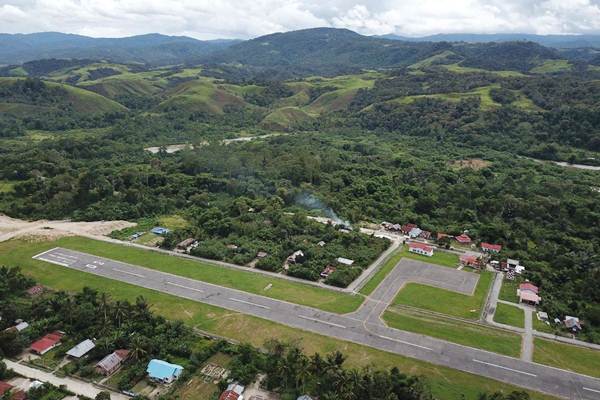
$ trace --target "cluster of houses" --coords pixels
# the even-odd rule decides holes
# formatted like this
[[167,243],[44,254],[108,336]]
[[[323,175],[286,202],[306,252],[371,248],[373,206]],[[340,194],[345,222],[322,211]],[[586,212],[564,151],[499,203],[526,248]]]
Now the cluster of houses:
[[[225,390],[223,391],[219,397],[219,400],[245,400],[244,393],[246,390],[246,388],[237,382],[234,382],[229,384]],[[307,395],[303,395],[299,397],[298,396],[297,400],[313,400],[313,398]],[[263,396],[251,396],[246,400],[263,400]]]
[[392,232],[402,233],[404,235],[408,236],[413,239],[419,238],[427,240],[431,238],[431,232],[429,231],[423,230],[415,224],[410,223],[402,225],[400,224],[395,224],[388,222],[382,222],[381,226],[385,229]]

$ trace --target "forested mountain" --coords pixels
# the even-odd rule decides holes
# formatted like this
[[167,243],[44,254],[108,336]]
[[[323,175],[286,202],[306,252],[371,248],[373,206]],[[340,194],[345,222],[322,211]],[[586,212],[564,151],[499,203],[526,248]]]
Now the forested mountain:
[[182,63],[224,48],[235,42],[227,40],[202,41],[186,37],[179,37],[156,34],[151,34],[120,38],[94,38],[78,35],[49,32],[28,34],[0,34],[0,64],[19,64],[29,61],[47,58],[73,58],[82,59],[89,58],[98,60],[107,59],[117,62],[131,63],[136,62],[161,65]]
[[395,40],[414,42],[461,42],[476,43],[499,42],[522,41],[530,41],[545,46],[557,48],[600,47],[600,35],[589,35],[585,34],[579,35],[542,35],[518,33],[494,34],[439,34],[420,37],[415,37],[403,36],[392,34],[382,35],[378,37]]

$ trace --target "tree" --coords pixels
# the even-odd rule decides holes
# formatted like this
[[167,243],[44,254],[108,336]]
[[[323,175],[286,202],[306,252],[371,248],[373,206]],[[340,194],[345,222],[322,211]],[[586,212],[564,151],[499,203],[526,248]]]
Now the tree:
[[101,391],[95,396],[95,400],[111,400],[111,397],[109,392],[107,391]]

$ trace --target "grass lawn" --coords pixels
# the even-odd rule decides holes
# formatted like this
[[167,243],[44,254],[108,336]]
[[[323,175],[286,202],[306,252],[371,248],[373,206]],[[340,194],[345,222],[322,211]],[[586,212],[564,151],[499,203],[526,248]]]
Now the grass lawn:
[[[19,241],[0,243],[0,251],[3,255],[3,263],[7,265],[21,265],[22,271],[40,283],[58,290],[77,291],[86,286],[108,293],[114,300],[122,300],[135,301],[136,297],[141,295],[146,298],[154,312],[172,320],[180,320],[190,326],[219,335],[260,346],[268,339],[275,338],[285,341],[298,343],[307,354],[332,352],[338,350],[347,355],[347,366],[358,367],[375,365],[379,368],[397,367],[404,372],[423,376],[430,385],[433,395],[440,400],[475,400],[481,392],[502,390],[507,391],[518,390],[517,387],[475,375],[427,363],[363,346],[295,329],[268,321],[127,284],[41,262],[31,259],[31,255],[42,249],[55,247],[56,243],[37,243],[32,246]],[[532,399],[553,399],[553,397],[532,392]]]
[[507,301],[515,303],[519,303],[519,299],[516,293],[518,287],[521,282],[518,278],[512,281],[505,279],[503,281],[500,292],[498,298],[501,300]]
[[459,256],[456,254],[436,249],[434,251],[434,255],[431,257],[424,256],[417,254],[409,252],[406,246],[401,253],[403,257],[433,264],[454,268],[457,268],[459,265]]
[[536,315],[535,312],[532,317],[533,323],[533,329],[540,332],[544,332],[548,333],[553,334],[555,333],[556,329],[554,329],[552,325],[549,325],[544,322],[539,320]]
[[556,342],[542,339],[536,338],[534,344],[535,345],[533,358],[534,362],[548,365],[595,377],[600,378],[600,350],[595,350]]
[[[3,262],[10,265],[34,264],[46,271],[49,275],[53,275],[57,270],[55,265],[31,259],[34,255],[54,247],[62,247],[137,265],[194,279],[290,302],[318,308],[328,311],[340,313],[347,313],[357,309],[363,300],[363,296],[351,295],[309,285],[271,277],[256,273],[237,270],[208,263],[185,259],[146,250],[78,237],[65,237],[53,242],[32,243],[16,240],[0,243],[0,252],[3,256]],[[273,285],[268,290],[264,290],[269,284]],[[87,276],[84,280],[91,278]]]
[[474,319],[478,318],[484,305],[491,283],[493,275],[491,272],[482,272],[477,287],[473,296],[469,296],[421,284],[413,283],[407,284],[398,294],[393,303],[396,305],[405,305],[425,309],[444,314],[461,318]]
[[463,345],[482,349],[514,357],[520,357],[521,337],[516,334],[499,329],[486,327],[479,324],[462,322],[448,318],[421,314],[412,311],[390,308],[384,313],[383,318],[390,327],[434,337]]
[[177,398],[185,400],[211,400],[216,397],[213,396],[219,387],[211,382],[206,382],[202,376],[194,376],[186,382],[181,385],[175,392],[174,394]]
[[61,350],[68,349],[67,344],[63,344],[49,351],[39,358],[32,360],[31,363],[37,365],[53,370],[57,367],[63,359],[65,355],[59,355],[61,352]]
[[494,316],[494,321],[498,323],[509,325],[521,328],[524,328],[524,311],[518,307],[505,304],[501,303],[498,303]]

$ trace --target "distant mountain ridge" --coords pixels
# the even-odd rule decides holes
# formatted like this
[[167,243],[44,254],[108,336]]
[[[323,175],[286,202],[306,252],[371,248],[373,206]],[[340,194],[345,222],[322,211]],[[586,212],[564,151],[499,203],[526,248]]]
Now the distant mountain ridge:
[[118,62],[132,63],[136,62],[161,65],[183,63],[191,59],[200,57],[225,48],[239,41],[233,40],[219,40],[203,41],[183,36],[170,36],[158,34],[150,34],[119,38],[95,38],[79,35],[54,32],[27,34],[0,34],[0,64],[19,64],[40,59],[60,58],[95,59],[106,59]]
[[579,35],[542,35],[517,33],[495,34],[473,34],[465,33],[463,34],[438,34],[421,37],[411,37],[392,34],[377,36],[376,37],[394,40],[413,42],[439,42],[443,41],[452,42],[482,43],[493,42],[522,41],[531,41],[548,47],[563,48],[600,47],[600,35],[589,35],[585,34]]

